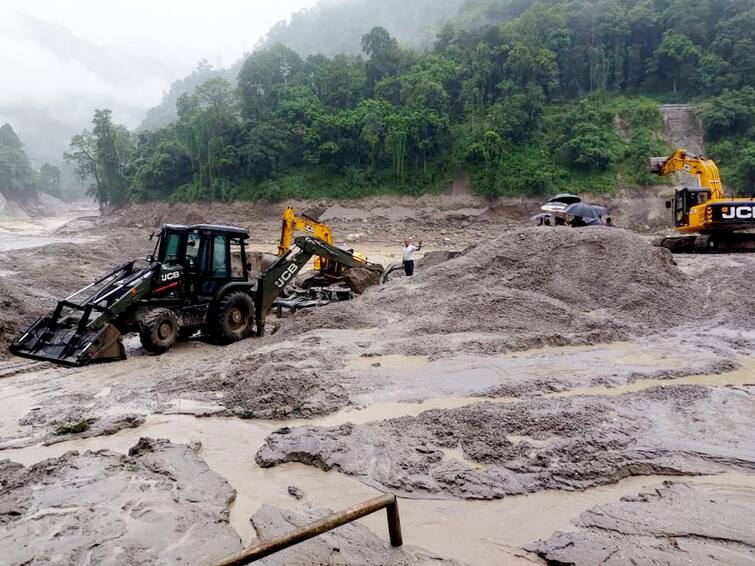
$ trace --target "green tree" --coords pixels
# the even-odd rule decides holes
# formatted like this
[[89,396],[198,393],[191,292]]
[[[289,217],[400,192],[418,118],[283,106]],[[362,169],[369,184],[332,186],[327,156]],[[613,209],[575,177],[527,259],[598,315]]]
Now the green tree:
[[40,179],[42,190],[46,193],[61,199],[63,198],[61,190],[61,170],[56,166],[45,163],[40,169]]
[[75,174],[83,181],[91,183],[87,190],[87,194],[95,196],[102,208],[104,203],[99,198],[101,183],[96,138],[90,130],[83,130],[81,133],[74,135],[69,144],[69,149],[63,155],[65,160],[73,166]]
[[725,91],[720,95],[711,99],[703,108],[701,114],[706,138],[713,141],[725,136],[743,134],[755,125],[755,89],[749,86],[737,91]]
[[238,87],[241,99],[243,117],[252,126],[256,125],[270,116],[275,110],[280,100],[281,93],[284,88],[298,84],[303,79],[304,63],[294,51],[282,45],[276,45],[269,48],[255,52],[246,59],[238,77]]
[[368,87],[371,91],[379,81],[386,77],[398,74],[401,61],[400,51],[397,42],[384,27],[375,27],[368,33],[363,36],[361,42],[362,48],[364,52],[369,58],[367,65],[367,75]]
[[664,34],[660,44],[656,49],[650,64],[650,69],[660,77],[671,82],[673,93],[676,94],[679,85],[687,87],[693,82],[702,53],[699,47],[692,42],[686,35],[668,29]]
[[95,197],[101,207],[123,205],[129,198],[129,182],[126,172],[133,149],[133,143],[129,133],[125,127],[113,123],[110,109],[96,110],[92,122],[94,127],[91,131],[85,130],[72,138],[68,151],[64,153],[65,160],[72,164],[77,175],[83,180],[92,181],[88,193]]
[[177,133],[191,159],[195,173],[194,182],[198,190],[193,192],[208,200],[225,200],[233,197],[232,182],[242,171],[242,159],[240,147],[243,142],[243,132],[238,112],[239,100],[228,82],[221,78],[209,80],[199,87],[192,96],[186,95],[179,97]]
[[563,135],[564,140],[558,150],[564,161],[574,168],[589,171],[595,170],[600,171],[606,170],[622,156],[620,141],[611,126],[613,116],[611,112],[600,107],[599,101],[584,98],[577,106],[565,116]]
[[731,174],[727,178],[727,183],[731,186],[733,186],[738,194],[749,196],[755,195],[755,143],[751,142],[744,144],[742,148],[737,152],[737,157],[731,169]]
[[129,132],[123,127],[113,123],[110,109],[96,110],[92,122],[94,126],[92,131],[95,139],[99,176],[99,183],[96,194],[97,200],[101,203],[116,205],[123,205],[128,199],[128,182],[124,170],[130,156],[129,154],[132,147]]

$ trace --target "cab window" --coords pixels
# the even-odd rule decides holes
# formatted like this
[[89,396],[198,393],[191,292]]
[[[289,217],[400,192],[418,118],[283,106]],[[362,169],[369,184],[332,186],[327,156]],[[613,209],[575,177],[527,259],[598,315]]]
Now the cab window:
[[213,237],[213,243],[212,266],[213,276],[220,278],[228,277],[228,262],[226,242],[226,237],[224,236],[217,235]]
[[242,254],[241,238],[232,238],[230,241],[231,263],[231,273],[233,279],[244,280],[244,266],[243,266],[245,259]]
[[176,260],[178,255],[178,251],[180,240],[179,234],[175,233],[168,233],[167,240],[165,246],[165,260]]
[[198,231],[193,231],[188,234],[187,239],[186,258],[197,258],[199,254],[201,240]]

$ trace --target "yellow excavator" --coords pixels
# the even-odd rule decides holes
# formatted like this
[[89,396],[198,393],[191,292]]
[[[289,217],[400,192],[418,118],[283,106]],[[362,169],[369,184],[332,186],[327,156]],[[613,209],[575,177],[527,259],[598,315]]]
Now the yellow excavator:
[[677,253],[719,253],[755,251],[755,234],[747,231],[755,228],[755,199],[726,197],[716,163],[712,160],[699,155],[690,154],[684,149],[677,149],[671,156],[650,158],[648,166],[650,171],[664,177],[682,171],[698,178],[698,187],[693,188],[686,187],[676,190],[673,201],[666,201],[666,207],[672,210],[675,229],[684,235],[662,239],[661,245]]
[[[282,219],[281,237],[278,249],[278,256],[284,256],[291,247],[296,232],[302,232],[319,239],[332,246],[334,245],[333,234],[330,227],[306,215],[298,216],[292,207],[287,207],[284,211]],[[314,260],[314,270],[327,279],[332,281],[341,278],[345,267],[331,259],[318,256]],[[365,255],[349,251],[360,260],[368,261]]]
[[[333,236],[330,227],[316,220],[305,215],[297,216],[292,207],[287,207],[284,211],[282,221],[281,236],[277,255],[280,257],[286,254],[291,247],[295,233],[298,232],[304,232],[321,240],[333,246]],[[314,269],[321,272],[327,265],[327,260],[316,257],[314,263]]]

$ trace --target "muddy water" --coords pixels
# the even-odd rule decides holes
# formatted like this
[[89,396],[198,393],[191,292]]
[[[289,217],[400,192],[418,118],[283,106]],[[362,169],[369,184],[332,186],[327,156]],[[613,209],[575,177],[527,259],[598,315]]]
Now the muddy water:
[[0,419],[0,429],[3,437],[13,437],[21,434],[25,431],[22,426],[17,422],[26,415],[32,408],[35,404],[35,400],[22,389],[11,385],[7,385],[0,390]]
[[361,356],[350,361],[348,367],[356,369],[365,369],[371,367],[383,367],[393,369],[397,369],[418,368],[426,366],[428,362],[428,357],[424,356],[410,355],[393,354],[389,355]]
[[424,356],[386,355],[361,355],[348,360],[347,367],[360,372],[359,377],[373,384],[381,384],[367,392],[354,394],[351,399],[358,404],[397,402],[443,396],[464,397],[494,394],[500,386],[527,396],[550,389],[543,384],[552,385],[552,390],[559,391],[570,390],[598,381],[607,386],[622,386],[630,380],[643,376],[651,378],[660,373],[682,372],[695,373],[695,368],[712,368],[727,361],[713,350],[700,348],[691,353],[679,350],[677,339],[670,337],[651,341],[623,342],[585,346],[547,347],[499,355],[476,356],[465,354],[431,360]]
[[548,395],[558,397],[582,395],[594,395],[615,396],[645,390],[652,387],[685,384],[697,385],[728,386],[748,385],[755,384],[755,358],[746,358],[738,361],[741,367],[737,370],[715,374],[706,374],[694,375],[669,379],[643,379],[622,386],[612,387],[601,386],[574,388],[567,391],[555,393]]
[[[319,424],[325,426],[333,426],[348,422],[359,424],[407,416],[416,416],[429,409],[453,409],[484,401],[491,401],[491,399],[480,397],[440,397],[425,400],[417,403],[407,402],[390,402],[378,403],[359,409],[349,409],[343,410],[314,421],[310,420],[286,421],[286,426],[295,426]],[[515,398],[496,398],[496,402],[514,402],[519,400]]]
[[94,211],[72,211],[72,212],[56,216],[23,220],[12,220],[0,221],[0,251],[7,251],[42,246],[53,243],[82,243],[90,239],[68,235],[55,235],[56,231],[68,223],[85,213],[91,215]]
[[[344,410],[317,420],[276,422],[214,417],[202,418],[179,414],[149,416],[143,426],[109,436],[0,451],[0,459],[7,458],[27,465],[74,450],[110,449],[124,453],[142,437],[167,438],[176,443],[202,443],[201,454],[212,470],[226,478],[239,494],[231,509],[231,523],[246,544],[255,536],[248,519],[264,503],[288,508],[296,504],[287,491],[292,485],[301,489],[310,502],[337,510],[372,496],[378,492],[353,478],[299,464],[287,464],[264,470],[254,463],[254,455],[270,433],[280,426],[357,424],[396,417],[417,415],[426,410],[455,408],[482,401],[519,402],[515,397],[485,398],[456,394],[461,370],[493,384],[518,371],[538,374],[555,371],[605,371],[602,361],[612,360],[633,368],[677,364],[679,354],[664,345],[649,352],[632,342],[601,346],[540,349],[487,359],[478,358],[470,370],[471,359],[429,361],[423,356],[375,356],[354,358],[350,363],[362,372],[395,372],[405,384],[413,381],[406,375],[416,371],[417,381],[399,397],[403,400],[427,391],[435,394],[421,403],[397,402],[381,392],[367,394],[365,408]],[[617,484],[578,492],[551,491],[493,501],[427,500],[402,499],[400,505],[405,541],[436,553],[474,564],[525,564],[540,560],[520,550],[522,545],[572,527],[571,521],[590,506],[614,501],[660,483],[664,477],[650,476],[626,479]],[[108,369],[108,379],[87,367],[73,379],[57,379],[35,385],[43,390],[25,392],[23,387],[35,379],[29,374],[16,377],[13,384],[5,383],[0,391],[0,406],[13,408],[0,417],[0,427],[13,426],[35,400],[27,395],[44,395],[50,387],[87,390],[97,399],[109,398],[122,379],[128,383],[138,371],[153,371],[202,359],[212,351],[200,344],[189,344],[162,358],[136,356],[120,365]],[[580,387],[549,395],[616,395],[657,386],[691,383],[723,386],[755,383],[755,358],[740,360],[741,370],[713,375],[695,375],[673,379],[645,379],[612,387]],[[755,487],[754,476],[729,474],[687,480]],[[170,413],[202,412],[218,408],[191,401],[175,399]],[[387,535],[383,513],[363,519],[364,524],[386,539]],[[444,458],[480,466],[467,460],[459,449],[444,450]],[[113,414],[123,413],[124,407],[120,402],[111,408]],[[510,436],[511,442],[533,441],[527,438]]]
[[[377,491],[352,478],[336,472],[324,472],[316,468],[299,464],[287,464],[271,469],[262,469],[254,463],[254,455],[266,436],[280,424],[215,417],[202,419],[181,415],[150,417],[140,429],[124,431],[112,436],[72,441],[46,447],[41,446],[0,452],[0,458],[7,458],[29,465],[46,458],[59,456],[67,451],[109,449],[124,453],[142,436],[167,438],[177,443],[202,442],[201,455],[212,469],[228,480],[239,494],[231,509],[231,522],[246,544],[254,537],[248,518],[264,503],[290,508],[295,502],[288,494],[288,487],[293,485],[302,490],[308,500],[322,506],[339,509],[376,495]],[[409,544],[423,547],[438,554],[476,564],[500,563],[505,556],[507,564],[528,563],[538,560],[520,549],[521,545],[549,535],[556,530],[572,528],[571,522],[584,510],[597,504],[611,502],[658,484],[666,478],[655,476],[628,478],[612,486],[604,486],[582,492],[544,492],[494,501],[426,500],[401,499],[400,506],[405,541]],[[688,478],[684,481],[755,487],[755,476],[724,474],[719,476]],[[365,518],[362,522],[379,535],[388,539],[383,513]],[[452,459],[465,459],[459,451],[447,450],[445,456]]]

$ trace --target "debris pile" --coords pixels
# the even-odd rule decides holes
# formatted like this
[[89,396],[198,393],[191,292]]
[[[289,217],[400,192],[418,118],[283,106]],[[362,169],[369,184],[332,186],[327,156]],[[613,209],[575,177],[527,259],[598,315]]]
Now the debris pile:
[[614,557],[621,556],[621,561],[632,564],[742,564],[755,562],[755,535],[750,517],[755,504],[755,488],[727,487],[714,484],[702,484],[692,485],[677,481],[666,481],[661,488],[616,502],[598,506],[583,512],[577,522],[579,530],[574,532],[557,532],[546,540],[528,545],[526,549],[539,555],[550,564],[583,564],[588,566],[606,564]]
[[362,300],[318,312],[301,314],[295,325],[288,325],[285,335],[323,328],[361,328],[368,317],[368,325],[411,340],[424,353],[435,353],[440,347],[436,336],[466,333],[470,335],[467,351],[504,351],[548,345],[590,344],[623,339],[686,321],[695,303],[697,285],[676,267],[669,251],[654,246],[638,235],[622,230],[606,228],[591,228],[580,230],[527,228],[511,230],[468,249],[459,256],[421,270],[412,278],[398,278],[389,285],[369,290]]
[[385,489],[416,496],[441,496],[471,499],[492,499],[550,489],[582,489],[614,482],[631,475],[712,473],[723,470],[746,470],[755,465],[755,434],[746,417],[752,388],[737,390],[677,385],[614,397],[586,396],[539,399],[515,403],[480,403],[455,409],[428,410],[415,417],[404,417],[359,425],[349,423],[333,427],[303,427],[283,429],[269,436],[255,458],[259,465],[268,467],[287,462],[301,462],[326,470],[335,469]]
[[9,357],[8,346],[18,335],[21,330],[27,326],[30,321],[46,312],[48,305],[44,300],[40,301],[39,293],[24,287],[6,277],[0,276],[0,360]]
[[142,438],[126,456],[107,450],[80,454],[72,450],[60,457],[43,461],[28,468],[6,460],[0,461],[0,508],[2,512],[0,539],[4,563],[23,564],[43,562],[53,557],[66,564],[85,562],[96,564],[126,563],[133,564],[174,563],[189,564],[206,564],[240,550],[240,539],[228,522],[230,504],[235,497],[235,492],[226,481],[212,471],[189,446],[172,444],[167,441]]
[[311,369],[303,369],[292,354],[290,358],[282,359],[280,355],[273,354],[266,356],[248,356],[235,360],[230,368],[215,373],[202,383],[201,388],[207,391],[224,391],[221,401],[232,415],[244,418],[282,419],[287,418],[308,418],[328,414],[348,405],[349,400],[345,387]]

